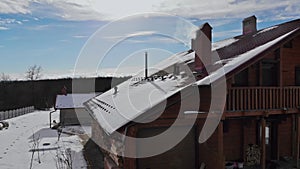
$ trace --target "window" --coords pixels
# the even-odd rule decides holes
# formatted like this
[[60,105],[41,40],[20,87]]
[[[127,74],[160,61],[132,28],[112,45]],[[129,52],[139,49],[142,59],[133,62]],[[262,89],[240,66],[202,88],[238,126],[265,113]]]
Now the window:
[[277,86],[278,84],[278,65],[276,61],[272,60],[264,60],[262,63],[262,86]]

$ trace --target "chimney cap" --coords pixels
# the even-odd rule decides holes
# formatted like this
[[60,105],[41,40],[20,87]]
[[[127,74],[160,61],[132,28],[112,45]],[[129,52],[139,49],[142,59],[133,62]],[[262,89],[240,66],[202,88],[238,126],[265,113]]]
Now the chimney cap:
[[208,27],[208,28],[212,29],[211,25],[207,22],[205,23],[201,25],[200,24],[199,30],[203,29]]
[[243,23],[244,22],[254,19],[256,20],[258,18],[254,15],[251,16],[243,19]]
[[205,34],[210,40],[211,38],[211,32],[213,28],[211,26],[208,22],[205,23],[199,26],[199,29],[195,32],[196,34],[195,38],[191,38],[194,39],[196,39],[200,36],[201,32]]

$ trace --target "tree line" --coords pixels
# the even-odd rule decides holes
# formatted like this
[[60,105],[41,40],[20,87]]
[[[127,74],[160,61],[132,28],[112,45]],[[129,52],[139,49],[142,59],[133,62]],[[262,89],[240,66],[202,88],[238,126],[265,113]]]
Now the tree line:
[[[79,78],[73,79],[69,78],[52,80],[38,80],[32,79],[24,81],[0,81],[0,111],[15,109],[22,107],[33,106],[38,109],[43,109],[53,107],[55,103],[56,95],[61,93],[61,89],[66,86],[67,90],[67,93],[72,93],[72,84],[75,80],[77,84],[82,84],[79,89],[75,89],[77,93],[103,92],[109,90],[112,86],[112,82],[116,85],[128,79],[128,77],[121,78],[101,77],[96,78]],[[92,84],[95,83],[95,87],[94,91],[90,91],[90,87],[84,87],[84,84]]]

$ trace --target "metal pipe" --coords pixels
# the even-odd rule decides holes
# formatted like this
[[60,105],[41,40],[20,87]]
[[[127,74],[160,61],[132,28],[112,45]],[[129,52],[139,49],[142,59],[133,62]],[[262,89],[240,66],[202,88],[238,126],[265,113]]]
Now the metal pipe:
[[148,54],[149,53],[145,52],[145,80],[149,79],[148,78]]
[[49,124],[51,129],[51,120],[52,122],[51,118],[51,114],[55,112],[56,112],[56,108],[55,110],[50,112],[49,115],[49,121],[50,123]]

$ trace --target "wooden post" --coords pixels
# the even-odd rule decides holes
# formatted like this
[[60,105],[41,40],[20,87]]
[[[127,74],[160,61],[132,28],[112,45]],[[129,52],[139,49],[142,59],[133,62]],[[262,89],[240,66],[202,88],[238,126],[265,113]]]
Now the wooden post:
[[225,164],[224,153],[223,136],[223,121],[220,121],[219,125],[217,131],[218,129],[218,152],[220,164],[220,168],[224,168]]
[[262,63],[260,60],[259,65],[259,86],[262,86]]
[[279,160],[279,155],[280,141],[279,143],[280,139],[279,128],[279,123],[277,122],[273,124],[273,128],[276,127],[274,128],[276,129],[272,129],[276,131],[272,133],[275,134],[276,134],[276,138],[273,139],[276,139],[276,146],[275,144],[276,148],[276,152],[275,159],[278,160]]
[[248,135],[245,133],[247,133],[246,130],[248,124],[247,124],[246,120],[243,120],[242,131],[243,136],[242,139],[242,146],[243,144],[242,149],[242,155],[244,162],[246,158],[244,157],[246,157],[245,150],[245,149],[247,146],[246,140],[248,140],[248,136],[247,138]]
[[[133,156],[136,154],[136,143],[134,139],[127,139],[129,140],[125,140],[125,152]],[[123,169],[124,168],[136,169],[137,168],[136,163],[137,165],[137,160],[136,158],[132,158],[124,157]],[[137,134],[137,130],[139,130],[134,126],[127,128],[127,133],[125,133],[127,136],[136,138]]]
[[296,117],[297,126],[296,127],[296,157],[295,155],[296,159],[296,163],[298,169],[299,167],[299,152],[300,144],[299,146],[300,136],[300,121],[299,114],[297,114]]
[[297,147],[296,144],[297,135],[296,130],[297,123],[296,120],[296,115],[294,114],[292,114],[292,126],[291,130],[292,136],[292,156],[295,160],[296,158],[296,150],[297,152],[296,147]]
[[266,135],[265,130],[266,126],[266,122],[265,118],[261,118],[261,143],[260,148],[261,146],[261,169],[265,169],[266,165],[266,137],[265,137]]

